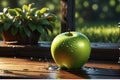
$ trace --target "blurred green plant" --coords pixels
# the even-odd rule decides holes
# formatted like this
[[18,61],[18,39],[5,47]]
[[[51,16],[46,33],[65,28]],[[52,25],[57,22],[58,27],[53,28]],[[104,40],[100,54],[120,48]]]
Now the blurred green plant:
[[118,24],[117,26],[114,22],[113,24],[109,23],[110,24],[106,23],[107,24],[103,23],[98,22],[100,23],[92,23],[94,22],[91,23],[77,24],[76,27],[77,25],[76,30],[84,34],[89,38],[91,42],[100,42],[115,43],[119,43],[120,42],[119,37],[120,32],[119,34]]
[[23,5],[22,8],[4,8],[2,13],[1,11],[0,14],[0,33],[4,33],[2,32],[7,31],[9,30],[13,36],[18,35],[18,34],[22,37],[30,37],[32,33],[32,32],[36,31],[40,33],[41,34],[45,34],[45,33],[49,34],[50,31],[53,32],[54,24],[56,20],[56,15],[55,15],[49,11],[51,10],[50,9],[45,7],[45,8],[38,9],[35,7],[33,7],[34,4],[33,3],[28,5]]
[[[118,41],[118,29],[116,23],[112,24],[110,23],[113,22],[119,22],[120,14],[120,0],[75,0],[76,2],[76,10],[75,14],[76,22],[76,31],[79,31],[84,33],[89,37],[91,41],[97,42],[119,42],[120,40]],[[44,34],[42,36],[40,39],[40,40],[51,41],[56,35],[60,33],[60,16],[60,0],[17,0],[18,4],[17,2],[18,6],[19,6],[33,2],[37,4],[34,6],[41,7],[46,6],[50,8],[54,14],[55,13],[58,17],[58,20],[55,25],[55,28],[53,30],[53,34],[50,34],[50,37]],[[0,8],[3,6],[2,3],[4,3],[4,6],[4,7],[10,4],[12,4],[13,0],[0,0],[1,5]],[[104,23],[100,21],[108,22],[106,21],[110,21],[108,23]],[[9,1],[10,3],[5,2],[5,1]],[[97,22],[95,21],[99,21],[100,23],[100,24]],[[89,22],[91,23],[87,24],[85,24]],[[92,23],[90,22],[93,21]],[[108,29],[108,33],[107,31]]]

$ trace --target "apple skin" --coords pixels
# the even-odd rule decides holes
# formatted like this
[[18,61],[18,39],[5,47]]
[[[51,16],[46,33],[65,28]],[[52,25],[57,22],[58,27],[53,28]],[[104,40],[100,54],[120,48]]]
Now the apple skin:
[[71,31],[73,32],[65,32],[60,34],[56,36],[52,42],[51,47],[51,54],[54,60],[59,67],[65,69],[78,69],[82,67],[87,61],[90,55],[91,50],[91,46],[88,38],[83,34],[79,32],[75,32]]

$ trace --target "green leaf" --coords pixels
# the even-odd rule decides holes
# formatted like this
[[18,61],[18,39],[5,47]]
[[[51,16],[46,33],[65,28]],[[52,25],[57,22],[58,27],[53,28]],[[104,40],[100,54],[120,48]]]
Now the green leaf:
[[3,27],[4,25],[4,30],[8,30],[10,28],[11,24],[8,22],[4,23]]
[[0,19],[0,23],[4,23],[4,20]]
[[20,27],[21,26],[17,20],[15,20],[14,24],[16,28]]
[[49,21],[45,19],[44,19],[40,21],[42,22],[41,23],[44,25],[50,25]]
[[42,26],[37,26],[37,31],[42,34],[44,34]]
[[23,15],[22,9],[20,8],[15,8],[15,9],[17,13],[17,14],[22,15]]
[[24,28],[24,31],[28,38],[29,37],[31,36],[31,33],[29,29],[28,28]]
[[49,14],[47,17],[48,20],[51,21],[55,22],[57,20],[57,16],[53,14]]
[[46,25],[48,26],[44,26],[50,31],[52,32],[50,33],[53,33],[53,29],[52,25]]
[[3,21],[1,19],[3,19],[2,15],[3,17],[3,13],[1,11],[0,14],[0,21]]
[[50,8],[42,8],[40,11],[41,15],[42,14],[46,13],[49,9]]
[[36,28],[37,27],[33,24],[29,23],[28,25],[29,25],[30,30],[34,31]]
[[12,35],[15,36],[18,32],[18,28],[12,27],[11,30]]
[[19,29],[20,36],[23,38],[26,36],[25,33],[24,29],[25,28],[21,27]]
[[2,34],[3,30],[3,28],[0,28],[0,34]]
[[37,10],[36,13],[37,16],[41,16],[40,10]]
[[31,7],[30,12],[35,13],[35,11],[38,9],[36,8],[32,8]]
[[28,9],[30,12],[30,10],[33,6],[34,5],[36,4],[34,3],[32,3],[28,5]]
[[44,25],[44,31],[48,34],[49,34],[48,30]]
[[20,8],[16,8],[14,9],[20,12],[22,12],[22,9]]
[[17,13],[15,9],[9,9],[8,11],[11,16],[17,16]]
[[23,11],[24,12],[28,11],[28,6],[27,5],[23,5],[22,7]]
[[4,12],[6,14],[8,10],[8,8],[4,8],[3,10],[3,14]]

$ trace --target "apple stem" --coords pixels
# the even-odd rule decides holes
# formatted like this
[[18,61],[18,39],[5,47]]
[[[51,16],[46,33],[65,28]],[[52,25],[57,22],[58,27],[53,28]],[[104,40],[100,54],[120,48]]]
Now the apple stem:
[[70,28],[68,28],[68,34],[69,36],[73,36],[71,32]]

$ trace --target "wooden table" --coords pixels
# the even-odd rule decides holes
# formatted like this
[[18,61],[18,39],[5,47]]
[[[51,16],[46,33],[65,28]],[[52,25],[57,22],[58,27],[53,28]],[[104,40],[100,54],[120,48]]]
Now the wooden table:
[[[27,78],[31,79],[29,78],[35,79],[33,78],[42,79],[59,79],[57,78],[64,79],[120,79],[120,44],[116,44],[112,43],[111,44],[107,43],[91,43],[91,49],[92,47],[91,55],[89,60],[81,69],[77,70],[51,70],[51,67],[48,66],[54,66],[54,68],[58,69],[57,65],[53,62],[50,51],[50,42],[41,42],[37,45],[7,45],[2,43],[4,42],[0,42],[0,78],[6,78],[4,79],[15,78],[16,79],[21,78],[19,79]],[[113,61],[115,62],[112,62]]]
[[34,78],[41,79],[120,79],[120,63],[113,62],[109,61],[95,61],[89,60],[81,69],[77,70],[53,70],[48,66],[56,66],[53,68],[57,68],[58,69],[57,65],[52,61],[54,60],[48,59],[36,58],[30,57],[32,58],[24,58],[8,57],[0,57],[0,78],[4,78],[7,79],[13,78],[17,79],[19,78],[21,79],[26,78],[31,79],[29,78],[36,79]]

